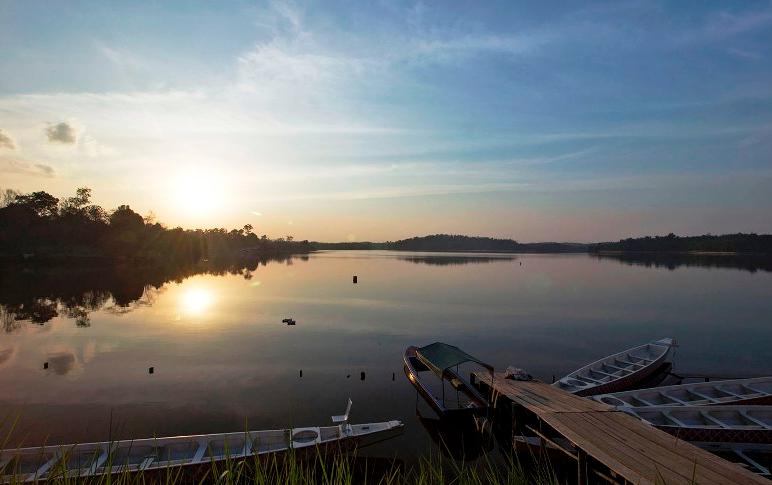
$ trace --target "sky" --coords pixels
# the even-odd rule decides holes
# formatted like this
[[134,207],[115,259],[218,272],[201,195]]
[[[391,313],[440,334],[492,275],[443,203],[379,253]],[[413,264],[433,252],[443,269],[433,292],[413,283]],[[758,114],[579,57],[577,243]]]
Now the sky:
[[172,227],[240,227],[249,222],[258,234],[324,241],[380,241],[436,233],[487,235],[523,241],[598,241],[653,234],[772,233],[772,1],[761,1],[459,2],[347,1],[301,2],[57,2],[0,0],[0,189],[45,190],[59,197],[71,196],[77,187],[91,187],[94,202],[111,209],[123,203]]

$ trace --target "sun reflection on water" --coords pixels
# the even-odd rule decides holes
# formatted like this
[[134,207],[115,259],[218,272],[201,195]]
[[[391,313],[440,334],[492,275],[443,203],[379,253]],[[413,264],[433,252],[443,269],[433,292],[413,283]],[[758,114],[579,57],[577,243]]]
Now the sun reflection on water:
[[213,297],[212,292],[206,289],[197,287],[186,290],[182,295],[180,305],[181,313],[182,313],[192,316],[203,316],[211,306],[213,302]]

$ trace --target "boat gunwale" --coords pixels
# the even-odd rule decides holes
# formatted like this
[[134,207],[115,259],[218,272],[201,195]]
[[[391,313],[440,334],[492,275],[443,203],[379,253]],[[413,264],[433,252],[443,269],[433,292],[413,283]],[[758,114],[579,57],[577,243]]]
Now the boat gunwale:
[[[753,405],[745,402],[768,399],[772,400],[772,391],[766,391],[747,386],[760,382],[772,384],[772,376],[765,376],[742,379],[731,379],[689,383],[600,394],[592,396],[593,400],[617,407],[626,407],[647,408],[668,406],[672,407],[693,406],[719,407],[735,405]],[[648,395],[661,393],[664,397],[674,401],[680,400],[681,398],[667,394],[672,391],[684,391],[700,396],[703,389],[714,389],[728,396],[716,397],[705,394],[701,399],[686,401],[687,405],[676,402],[636,405],[629,401],[634,400],[645,403],[649,402]],[[721,388],[730,385],[739,385],[753,392],[753,394],[737,394]],[[605,398],[617,399],[625,404],[615,405],[603,400]]]

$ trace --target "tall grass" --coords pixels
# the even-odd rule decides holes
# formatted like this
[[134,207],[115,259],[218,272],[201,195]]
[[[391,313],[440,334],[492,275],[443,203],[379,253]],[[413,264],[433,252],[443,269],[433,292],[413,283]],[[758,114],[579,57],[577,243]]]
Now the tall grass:
[[[555,473],[546,465],[527,470],[514,458],[501,458],[495,461],[487,456],[472,462],[458,462],[435,452],[426,455],[410,466],[396,460],[371,459],[359,457],[354,453],[323,453],[318,450],[315,455],[297,456],[293,452],[235,460],[214,461],[190,470],[179,466],[144,472],[121,471],[119,466],[113,467],[114,473],[85,477],[81,477],[66,468],[66,459],[62,459],[51,469],[46,483],[61,485],[137,485],[154,484],[171,485],[212,483],[227,485],[247,484],[262,485],[284,484],[291,485],[307,484],[338,485],[370,484],[377,485],[400,485],[405,484],[428,485],[452,484],[463,485],[502,484],[511,485],[554,485],[558,483]],[[14,473],[13,469],[0,470],[10,484],[21,483],[23,476]]]

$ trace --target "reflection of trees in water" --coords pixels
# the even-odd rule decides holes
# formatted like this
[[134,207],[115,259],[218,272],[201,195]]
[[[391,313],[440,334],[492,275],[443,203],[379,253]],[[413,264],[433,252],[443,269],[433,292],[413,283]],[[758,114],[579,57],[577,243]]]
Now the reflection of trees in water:
[[19,329],[23,323],[21,321],[16,319],[16,314],[11,311],[4,306],[6,305],[0,305],[0,320],[2,321],[2,325],[5,332],[9,333]]
[[625,264],[674,270],[683,267],[723,268],[744,270],[749,272],[766,271],[772,271],[772,257],[762,255],[722,254],[672,253],[640,253],[631,252],[627,253],[599,253],[594,256],[598,259],[613,259]]
[[[91,326],[90,313],[101,310],[118,315],[153,305],[168,282],[180,283],[187,278],[199,274],[220,276],[227,275],[239,275],[249,280],[260,266],[265,266],[271,261],[289,264],[295,256],[281,256],[269,258],[254,258],[207,261],[192,264],[144,267],[134,267],[127,265],[96,268],[83,267],[25,268],[19,267],[3,268],[0,272],[0,318],[4,331],[8,333],[19,330],[24,323],[43,324],[60,315],[73,320],[78,327],[87,327]],[[306,262],[309,256],[303,255],[298,258]]]
[[399,260],[406,261],[416,264],[423,264],[441,266],[456,265],[477,264],[510,261],[516,260],[516,256],[469,256],[447,255],[431,255],[429,256],[402,256],[398,257]]

